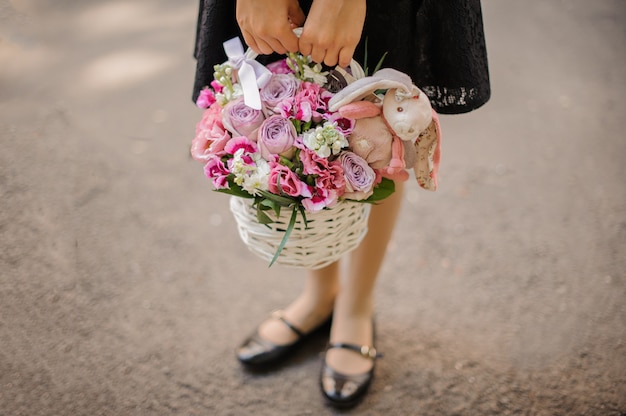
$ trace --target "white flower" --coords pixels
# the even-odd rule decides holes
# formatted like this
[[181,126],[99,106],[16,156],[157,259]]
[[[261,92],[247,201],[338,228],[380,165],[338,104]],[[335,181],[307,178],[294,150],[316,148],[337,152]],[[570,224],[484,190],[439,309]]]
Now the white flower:
[[268,190],[268,186],[269,180],[270,169],[269,165],[266,160],[259,157],[255,162],[256,164],[256,168],[243,177],[243,182],[241,185],[244,190],[249,193],[255,195],[258,193],[258,190]]
[[332,154],[336,155],[340,153],[341,149],[348,146],[348,142],[343,133],[336,129],[336,124],[331,122],[326,122],[323,126],[319,126],[314,130],[310,130],[304,133],[302,139],[305,146],[316,153],[320,157],[328,158]]
[[242,148],[237,150],[234,154],[232,159],[230,163],[230,172],[236,175],[234,179],[235,183],[241,186],[248,175],[256,170],[256,166],[248,164],[243,158],[244,153],[244,149]]
[[227,103],[239,97],[243,96],[243,91],[241,85],[237,84],[233,84],[232,90],[227,87],[224,88],[221,93],[215,93],[215,97],[220,106],[224,107]]
[[304,76],[306,79],[310,79],[315,83],[321,86],[325,85],[327,82],[327,76],[328,72],[321,72],[322,66],[321,64],[317,64],[312,67],[305,65],[304,68]]

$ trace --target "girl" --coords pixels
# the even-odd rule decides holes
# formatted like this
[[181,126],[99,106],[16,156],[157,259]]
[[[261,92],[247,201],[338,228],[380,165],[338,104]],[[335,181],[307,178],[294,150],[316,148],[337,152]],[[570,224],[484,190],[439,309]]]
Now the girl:
[[[490,91],[480,0],[236,0],[200,0],[195,53],[197,64],[194,101],[202,88],[212,81],[214,65],[225,61],[222,43],[236,36],[242,37],[247,45],[260,54],[299,52],[329,66],[347,66],[352,58],[372,68],[384,54],[383,67],[394,68],[410,75],[414,83],[428,95],[435,110],[440,113],[451,114],[467,112],[479,107],[489,99]],[[252,365],[276,363],[292,350],[310,333],[332,317],[329,346],[323,362],[320,383],[323,395],[333,405],[344,407],[353,406],[366,394],[373,375],[376,356],[372,319],[373,309],[373,290],[401,204],[403,185],[396,182],[396,192],[379,205],[373,206],[368,225],[369,231],[360,246],[349,254],[349,266],[341,277],[338,263],[308,272],[302,293],[286,308],[268,318],[236,351],[241,363]],[[300,39],[291,30],[296,27],[304,27]],[[366,42],[369,62],[364,62]],[[268,57],[267,62],[276,61],[279,57]]]

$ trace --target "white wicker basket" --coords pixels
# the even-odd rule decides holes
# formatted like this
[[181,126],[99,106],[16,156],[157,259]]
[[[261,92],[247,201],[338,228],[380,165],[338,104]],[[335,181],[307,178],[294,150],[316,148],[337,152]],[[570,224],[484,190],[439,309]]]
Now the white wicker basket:
[[[307,215],[308,228],[306,228],[299,212],[296,223],[291,234],[280,255],[275,263],[295,268],[318,269],[326,266],[337,260],[344,254],[357,247],[367,232],[367,222],[370,210],[370,205],[366,203],[358,203],[347,201],[342,201],[332,208],[323,210],[317,213]],[[274,223],[267,225],[260,224],[257,220],[256,209],[251,206],[252,200],[233,196],[230,200],[230,208],[236,220],[240,237],[250,250],[262,258],[269,261],[273,258],[283,238],[292,213],[291,209],[283,209],[280,216]],[[273,211],[265,212],[274,220]]]

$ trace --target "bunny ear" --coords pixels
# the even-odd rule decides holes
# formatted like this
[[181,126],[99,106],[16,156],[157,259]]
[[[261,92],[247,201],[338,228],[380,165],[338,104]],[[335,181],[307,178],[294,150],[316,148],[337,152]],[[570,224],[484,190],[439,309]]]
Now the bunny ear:
[[430,125],[420,136],[415,144],[416,160],[413,166],[416,179],[419,185],[426,190],[436,191],[438,185],[437,180],[441,154],[441,130],[437,113],[432,109],[433,118]]
[[411,93],[413,86],[412,82],[409,76],[394,69],[386,68],[378,71],[372,76],[359,79],[350,84],[336,94],[329,102],[329,111],[336,111],[342,106],[352,102],[360,100],[371,94],[376,90],[396,88],[406,92],[407,94]]

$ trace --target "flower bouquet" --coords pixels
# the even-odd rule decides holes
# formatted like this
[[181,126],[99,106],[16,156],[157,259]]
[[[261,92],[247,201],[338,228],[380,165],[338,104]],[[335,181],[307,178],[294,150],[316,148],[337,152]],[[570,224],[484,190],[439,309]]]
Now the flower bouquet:
[[245,54],[239,38],[224,43],[228,61],[215,67],[214,80],[199,95],[197,105],[205,110],[192,142],[191,154],[194,159],[204,164],[204,172],[217,191],[232,195],[231,209],[236,218],[241,236],[251,249],[268,260],[297,267],[318,268],[327,265],[358,245],[365,232],[370,203],[382,200],[394,192],[394,183],[352,149],[349,140],[356,121],[330,109],[329,101],[352,81],[365,76],[363,69],[354,60],[347,70],[340,68],[326,70],[299,53],[289,53],[282,59],[266,66],[261,65],[249,49]]

